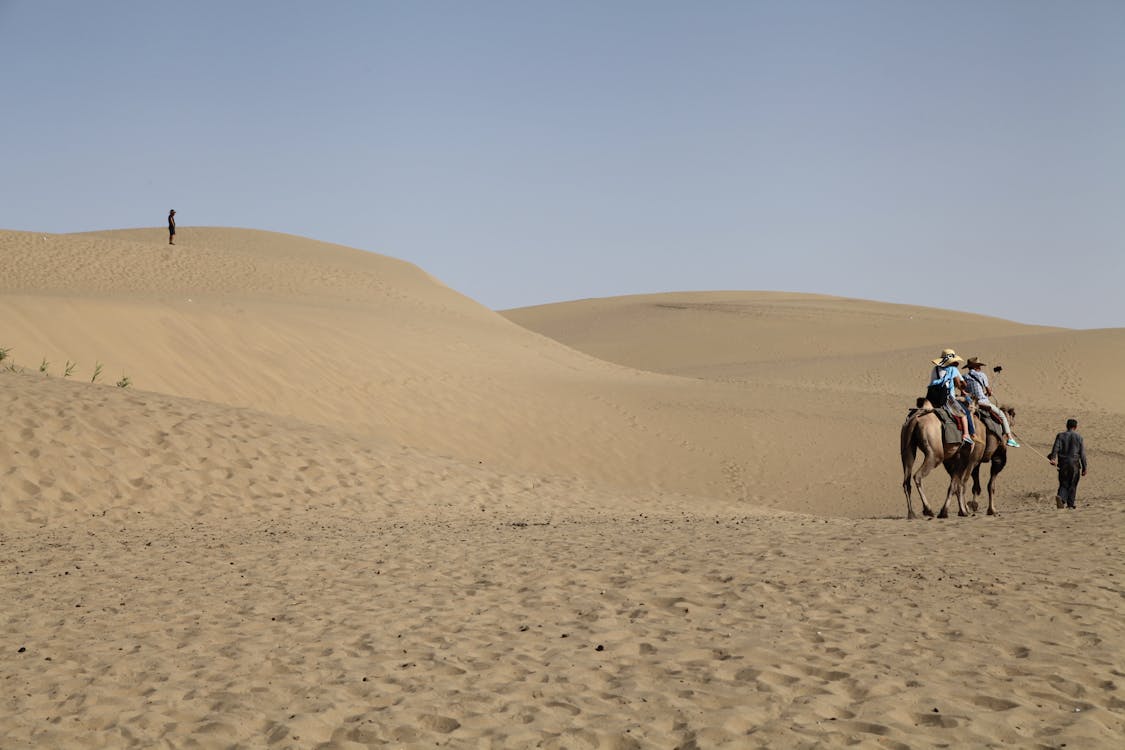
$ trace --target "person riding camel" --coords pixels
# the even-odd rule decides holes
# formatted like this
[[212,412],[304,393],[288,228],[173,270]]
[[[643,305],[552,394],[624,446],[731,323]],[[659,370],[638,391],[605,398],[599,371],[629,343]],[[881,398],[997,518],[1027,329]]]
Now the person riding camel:
[[1015,448],[1021,447],[1012,434],[1007,413],[990,402],[992,391],[988,377],[982,369],[987,364],[982,362],[976,357],[970,357],[965,364],[966,369],[965,380],[969,391],[979,408],[983,408],[992,414],[1001,422],[1007,446]]
[[969,416],[965,409],[956,399],[956,391],[966,392],[966,385],[957,364],[963,364],[964,360],[957,355],[953,349],[944,349],[938,359],[931,360],[934,366],[929,380],[926,398],[935,409],[944,408],[954,419],[962,434],[963,443],[972,443],[973,439],[970,432]]

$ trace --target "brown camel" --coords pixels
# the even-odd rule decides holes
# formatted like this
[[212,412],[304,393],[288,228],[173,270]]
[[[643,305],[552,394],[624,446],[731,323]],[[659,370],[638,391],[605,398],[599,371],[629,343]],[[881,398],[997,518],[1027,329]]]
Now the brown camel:
[[[982,428],[978,431],[985,433],[986,440],[984,448],[979,459],[974,462],[971,473],[973,482],[972,491],[972,498],[969,502],[970,507],[975,513],[979,506],[978,499],[982,492],[979,473],[981,465],[987,461],[990,465],[989,481],[987,485],[988,493],[987,515],[996,515],[995,502],[995,485],[997,477],[1006,465],[1008,454],[1008,448],[1005,441],[1000,437]],[[1015,418],[1015,410],[1011,408],[1005,408],[1010,424]]]
[[[980,429],[973,443],[944,443],[941,421],[928,401],[919,398],[918,407],[908,417],[901,430],[900,445],[904,477],[903,490],[906,498],[908,519],[917,518],[912,506],[912,485],[917,487],[923,515],[933,517],[933,512],[923,490],[922,481],[938,464],[943,464],[951,477],[944,502],[937,517],[948,518],[948,506],[951,498],[956,491],[959,516],[969,516],[964,499],[964,489],[972,468],[978,464],[985,449],[985,443]],[[919,449],[924,456],[918,470],[913,470]]]

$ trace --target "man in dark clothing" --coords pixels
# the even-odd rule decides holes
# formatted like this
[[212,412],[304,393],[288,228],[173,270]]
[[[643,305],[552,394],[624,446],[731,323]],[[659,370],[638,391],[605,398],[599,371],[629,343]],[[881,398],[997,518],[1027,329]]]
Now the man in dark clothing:
[[1072,418],[1066,422],[1067,431],[1058,433],[1048,459],[1051,464],[1058,467],[1059,486],[1056,498],[1056,506],[1061,509],[1065,506],[1070,509],[1075,508],[1077,486],[1080,478],[1087,475],[1087,460],[1082,436],[1077,432],[1078,421]]
[[168,217],[169,245],[174,245],[174,237],[176,233],[175,214],[175,210],[170,210]]

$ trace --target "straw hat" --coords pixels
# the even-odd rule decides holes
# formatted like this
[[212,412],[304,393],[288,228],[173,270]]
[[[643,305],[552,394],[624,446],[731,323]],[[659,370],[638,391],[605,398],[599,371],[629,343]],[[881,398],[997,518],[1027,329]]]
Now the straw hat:
[[931,360],[934,365],[944,367],[953,364],[963,363],[965,361],[957,355],[953,349],[947,348],[942,351],[941,356],[937,359]]

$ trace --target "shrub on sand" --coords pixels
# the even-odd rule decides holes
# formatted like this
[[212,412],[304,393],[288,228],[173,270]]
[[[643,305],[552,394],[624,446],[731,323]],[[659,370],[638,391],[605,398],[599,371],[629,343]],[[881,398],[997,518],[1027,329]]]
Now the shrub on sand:
[[[24,368],[16,364],[10,357],[11,347],[0,347],[0,362],[4,363],[0,368],[0,372],[17,373],[27,372]],[[78,362],[67,359],[64,368],[63,377],[71,377],[78,366]],[[121,377],[115,384],[117,388],[130,388],[133,384],[131,379],[124,372]],[[103,372],[103,363],[96,362],[90,382],[95,383]],[[50,362],[43,356],[38,371],[44,375],[49,376]]]

